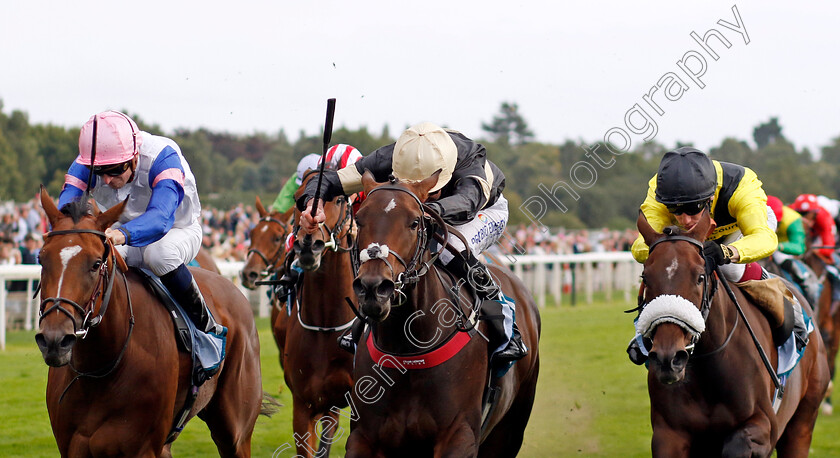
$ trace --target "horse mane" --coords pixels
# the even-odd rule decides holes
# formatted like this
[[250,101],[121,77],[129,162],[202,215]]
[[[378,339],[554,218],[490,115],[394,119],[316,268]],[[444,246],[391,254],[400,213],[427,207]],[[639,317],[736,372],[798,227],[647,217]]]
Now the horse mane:
[[86,199],[77,199],[66,204],[60,209],[61,213],[72,218],[74,223],[78,223],[83,217],[92,215],[90,204]]

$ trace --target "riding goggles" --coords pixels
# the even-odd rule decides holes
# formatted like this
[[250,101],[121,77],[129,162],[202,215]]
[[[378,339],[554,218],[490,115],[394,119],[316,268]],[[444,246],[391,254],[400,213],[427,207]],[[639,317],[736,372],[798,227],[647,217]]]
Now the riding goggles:
[[670,205],[666,206],[666,207],[670,214],[679,215],[685,214],[688,215],[695,215],[699,213],[705,209],[709,202],[707,199],[702,201],[689,203],[677,205]]
[[94,174],[100,176],[105,175],[115,177],[122,175],[130,166],[130,161],[118,164],[111,164],[103,166],[94,166],[92,170]]

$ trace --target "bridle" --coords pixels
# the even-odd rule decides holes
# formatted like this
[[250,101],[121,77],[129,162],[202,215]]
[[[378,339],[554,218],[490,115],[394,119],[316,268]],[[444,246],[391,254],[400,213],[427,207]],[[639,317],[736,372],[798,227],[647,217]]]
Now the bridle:
[[[103,232],[90,229],[71,229],[69,230],[52,231],[44,235],[45,238],[60,235],[88,233],[99,236],[102,240],[105,248],[99,269],[99,279],[89,299],[83,306],[72,300],[60,296],[46,298],[41,301],[39,324],[53,309],[64,313],[73,323],[76,336],[84,339],[91,328],[98,326],[101,322],[107,310],[115,277],[116,262],[107,262],[113,258],[113,246]],[[67,304],[84,317],[80,325],[73,313],[61,304]],[[103,291],[104,286],[104,292],[98,314],[94,315],[95,303]],[[107,270],[110,263],[110,271]]]
[[[690,243],[696,247],[704,261],[704,268],[705,272],[703,284],[703,289],[700,310],[704,323],[708,319],[713,299],[718,287],[718,282],[714,272],[703,254],[703,244],[699,241],[693,238],[668,232],[668,228],[666,228],[665,236],[652,243],[649,248],[649,253],[652,253],[655,247],[661,243],[682,241]],[[690,344],[685,347],[690,356],[691,355],[700,336],[693,336]],[[723,346],[711,352],[715,354],[728,344],[737,325],[737,321],[729,336],[726,340]],[[644,309],[644,291],[640,291],[638,311]],[[645,287],[644,278],[641,286]],[[708,353],[700,356],[708,356]]]
[[[102,231],[87,229],[71,229],[65,230],[52,231],[44,235],[45,238],[60,235],[89,233],[99,236],[105,248],[101,261],[102,263],[99,269],[99,280],[88,301],[82,306],[72,300],[59,296],[46,298],[41,301],[39,313],[39,325],[51,311],[56,310],[65,314],[73,322],[75,335],[83,339],[87,336],[91,328],[95,328],[101,324],[108,307],[117,270],[115,250],[112,243]],[[116,369],[123,358],[133,332],[135,321],[127,277],[124,273],[123,278],[129,310],[129,327],[125,341],[117,357],[109,364],[100,369],[87,372],[79,372],[70,361],[70,366],[77,375],[73,378],[61,394],[59,403],[76,380],[83,377],[102,378],[107,376]],[[82,323],[78,324],[72,312],[61,304],[67,304],[84,316]],[[95,303],[105,287],[98,313],[94,315]],[[110,272],[107,268],[110,263]]]
[[[253,253],[259,256],[264,262],[266,266],[265,271],[263,272],[264,276],[271,274],[276,269],[276,265],[283,253],[284,241],[281,241],[277,248],[270,258],[256,248],[250,248],[246,255],[249,256]],[[271,223],[275,223],[279,225],[285,234],[289,232],[288,224],[268,215],[259,220],[260,222]]]
[[[324,248],[329,248],[336,252],[344,253],[353,250],[353,243],[346,247],[342,246],[337,240],[341,239],[341,234],[349,223],[352,227],[353,214],[352,207],[349,203],[349,199],[341,195],[338,199],[341,206],[340,208],[341,216],[337,222],[331,228],[324,223],[319,224],[318,228],[325,241]],[[296,217],[293,232],[296,240],[300,227],[299,222]],[[299,243],[295,240],[295,251],[300,251]]]
[[[428,249],[429,229],[435,225],[442,228],[447,227],[438,213],[422,203],[418,197],[408,189],[394,185],[383,185],[368,191],[368,200],[373,193],[383,190],[397,191],[410,195],[418,207],[420,216],[417,241],[412,256],[407,263],[404,258],[383,244],[377,243],[372,243],[367,247],[359,249],[357,236],[353,246],[353,257],[354,277],[363,263],[375,260],[381,260],[389,269],[395,289],[392,299],[392,306],[399,306],[406,302],[407,296],[403,290],[406,286],[416,284],[422,276],[426,274],[442,252],[448,241],[449,232],[445,231],[440,250],[436,251],[423,262],[422,258]],[[393,264],[387,259],[391,255],[404,269],[395,276],[395,270]]]

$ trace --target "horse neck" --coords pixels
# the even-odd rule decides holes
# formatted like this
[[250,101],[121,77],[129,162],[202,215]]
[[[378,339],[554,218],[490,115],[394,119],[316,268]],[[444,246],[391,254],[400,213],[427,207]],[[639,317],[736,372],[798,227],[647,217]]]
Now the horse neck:
[[[434,271],[439,267],[433,265],[426,274],[420,277],[417,283],[404,289],[407,298],[405,303],[397,307],[392,306],[390,316],[381,323],[374,325],[376,343],[381,349],[394,353],[415,353],[430,349],[418,347],[417,342],[433,342],[442,343],[455,329],[441,325],[441,322],[453,317],[451,309],[453,302],[445,286]],[[407,320],[411,320],[410,326],[406,326]]]
[[[93,371],[98,370],[111,363],[118,357],[128,339],[130,314],[125,283],[126,275],[115,268],[114,272],[115,277],[109,302],[106,311],[99,325],[90,329],[86,337],[78,340],[74,346],[72,359],[74,367],[81,372]],[[97,308],[95,312],[99,313],[101,309]]]
[[302,319],[309,324],[323,326],[339,326],[351,320],[354,315],[345,302],[344,297],[353,297],[352,278],[348,273],[353,271],[349,252],[336,252],[331,250],[324,253],[318,270],[304,273],[301,301],[303,305],[300,310]]
[[708,316],[706,320],[706,328],[697,344],[696,354],[700,355],[718,350],[725,344],[728,344],[727,340],[736,324],[737,312],[735,309],[735,304],[731,301],[722,284],[718,283],[718,288],[712,299]]

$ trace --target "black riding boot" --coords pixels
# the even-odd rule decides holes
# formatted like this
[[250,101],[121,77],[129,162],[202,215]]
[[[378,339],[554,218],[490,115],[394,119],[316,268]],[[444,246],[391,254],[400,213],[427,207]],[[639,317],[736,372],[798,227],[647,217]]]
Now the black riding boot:
[[[466,280],[472,287],[483,302],[481,307],[485,312],[498,309],[498,314],[501,314],[501,290],[493,278],[487,266],[473,256],[470,250],[466,250],[449,262],[445,267],[459,278]],[[502,362],[509,362],[518,360],[528,355],[528,348],[523,342],[517,326],[514,320],[512,335],[509,340],[507,346],[495,355],[494,360]],[[499,327],[502,341],[507,339],[503,324],[504,319],[489,319],[488,323],[492,334],[498,333]],[[499,344],[497,340],[490,336],[491,351],[497,348]],[[498,332],[492,332],[495,327]]]
[[212,332],[220,336],[224,331],[224,327],[216,322],[206,305],[204,298],[191,274],[183,263],[178,268],[160,277],[162,282],[169,290],[173,297],[184,309],[188,316],[196,326],[199,329],[207,333]]
[[359,342],[364,331],[365,323],[356,317],[351,326],[350,331],[343,334],[337,340],[339,347],[352,354],[355,354],[356,349]]

